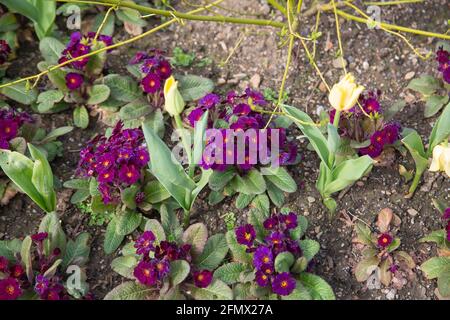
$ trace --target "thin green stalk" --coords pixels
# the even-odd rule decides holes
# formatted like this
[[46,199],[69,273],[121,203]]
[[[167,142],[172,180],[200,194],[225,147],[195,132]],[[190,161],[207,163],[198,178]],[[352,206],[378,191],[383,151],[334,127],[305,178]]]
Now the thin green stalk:
[[116,0],[99,0],[95,1],[75,0],[53,0],[58,2],[75,3],[94,3],[107,6],[115,6],[133,9],[143,13],[159,15],[159,16],[172,17],[180,19],[203,21],[210,21],[228,23],[243,24],[265,26],[270,26],[278,28],[282,28],[286,25],[283,23],[269,20],[257,19],[253,19],[219,16],[211,16],[197,15],[190,13],[184,13],[176,11],[162,10],[139,5],[132,2]]
[[333,124],[336,128],[337,130],[339,127],[340,115],[341,111],[338,110],[337,109],[334,117]]
[[284,15],[286,15],[286,10],[280,3],[279,4],[277,0],[267,0],[268,4],[269,4],[273,7],[278,10]]
[[395,1],[368,1],[363,3],[366,5],[372,5],[383,6],[396,5],[407,4],[420,3],[425,1],[423,0],[397,0]]

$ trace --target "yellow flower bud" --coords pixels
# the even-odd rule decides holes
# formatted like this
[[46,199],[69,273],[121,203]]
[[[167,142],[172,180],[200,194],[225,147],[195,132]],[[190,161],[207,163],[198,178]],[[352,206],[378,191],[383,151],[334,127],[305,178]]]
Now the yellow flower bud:
[[171,77],[166,80],[164,87],[165,109],[172,117],[178,115],[182,113],[185,107],[185,102],[178,89],[178,83],[172,75]]
[[444,171],[449,178],[450,176],[450,146],[445,146],[443,143],[442,145],[438,145],[434,147],[433,152],[433,156],[429,171],[434,171],[432,172],[440,171]]
[[360,95],[363,91],[364,87],[356,84],[355,80],[353,75],[349,73],[344,76],[338,83],[333,86],[329,94],[329,101],[333,108],[340,111],[346,111],[352,108],[357,102]]

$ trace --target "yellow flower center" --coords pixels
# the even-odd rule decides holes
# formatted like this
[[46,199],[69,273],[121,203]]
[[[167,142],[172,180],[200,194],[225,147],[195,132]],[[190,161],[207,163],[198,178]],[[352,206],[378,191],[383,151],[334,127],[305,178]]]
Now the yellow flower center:
[[15,291],[15,290],[14,286],[10,285],[8,285],[5,290],[6,290],[6,293],[10,295],[13,295]]
[[280,286],[284,288],[287,287],[288,284],[287,281],[282,281],[280,285],[282,285]]

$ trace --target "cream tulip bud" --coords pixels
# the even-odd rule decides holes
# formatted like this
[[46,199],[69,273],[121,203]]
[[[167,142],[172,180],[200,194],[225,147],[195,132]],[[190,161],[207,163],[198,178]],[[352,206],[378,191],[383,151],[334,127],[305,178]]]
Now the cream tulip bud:
[[164,87],[165,106],[165,110],[173,117],[181,114],[184,109],[186,104],[181,94],[178,89],[178,83],[172,75],[166,81]]
[[430,171],[436,172],[437,171],[441,171],[445,172],[448,177],[450,177],[450,146],[446,146],[443,144],[434,147],[433,152],[433,156],[431,164],[429,170]]
[[339,111],[346,111],[352,108],[357,102],[361,93],[364,91],[364,87],[356,84],[354,76],[350,73],[344,76],[338,83],[333,86],[329,94],[329,101],[333,108]]

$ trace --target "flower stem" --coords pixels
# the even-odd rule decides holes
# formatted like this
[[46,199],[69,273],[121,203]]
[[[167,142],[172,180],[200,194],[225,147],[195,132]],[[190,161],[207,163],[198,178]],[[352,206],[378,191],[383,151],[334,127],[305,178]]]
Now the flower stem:
[[333,124],[336,128],[337,130],[339,127],[340,115],[341,111],[340,110],[336,110],[336,112],[333,120]]
[[285,7],[284,7],[276,0],[267,0],[268,4],[269,4],[273,7],[279,11],[284,15],[286,15],[286,11]]
[[424,170],[417,168],[416,169],[416,170],[414,178],[412,183],[409,189],[408,194],[404,197],[409,198],[413,196],[416,189],[417,188],[423,174]]
[[211,21],[227,23],[244,24],[252,25],[269,26],[278,28],[282,28],[286,25],[283,23],[269,20],[240,18],[221,16],[211,16],[197,15],[190,13],[182,13],[177,11],[173,11],[157,9],[139,5],[131,2],[116,0],[98,0],[94,1],[74,0],[53,0],[58,2],[77,3],[95,2],[96,4],[108,6],[115,6],[133,9],[145,13],[168,17],[173,17],[179,21],[181,19],[203,21]]

